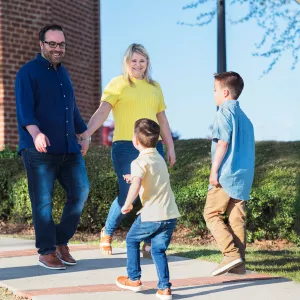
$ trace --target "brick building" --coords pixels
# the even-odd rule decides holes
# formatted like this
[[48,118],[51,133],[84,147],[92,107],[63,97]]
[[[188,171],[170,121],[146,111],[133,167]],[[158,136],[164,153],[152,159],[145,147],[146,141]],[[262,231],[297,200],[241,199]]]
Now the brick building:
[[[22,65],[36,56],[40,51],[38,37],[39,30],[47,24],[56,23],[61,25],[65,30],[67,44],[66,55],[63,63],[67,68],[73,81],[77,103],[83,117],[87,122],[99,104],[100,90],[100,0],[54,0],[50,1],[42,0],[33,0],[29,1],[19,0],[0,0],[0,146],[7,145],[17,145],[18,139],[14,91],[14,81],[17,72]],[[98,144],[100,140],[100,135],[98,131],[94,136],[93,142]]]

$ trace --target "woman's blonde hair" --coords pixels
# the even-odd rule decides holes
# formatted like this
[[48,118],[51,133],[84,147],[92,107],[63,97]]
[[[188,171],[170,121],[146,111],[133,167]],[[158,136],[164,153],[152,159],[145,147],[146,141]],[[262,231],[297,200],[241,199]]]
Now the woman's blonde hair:
[[144,73],[143,78],[150,84],[155,85],[155,81],[151,79],[151,65],[149,56],[146,50],[143,45],[132,43],[127,49],[124,56],[122,65],[122,69],[123,75],[129,82],[132,86],[134,84],[131,79],[128,70],[128,63],[132,58],[133,54],[135,53],[139,54],[143,56],[147,59],[147,67],[145,72]]

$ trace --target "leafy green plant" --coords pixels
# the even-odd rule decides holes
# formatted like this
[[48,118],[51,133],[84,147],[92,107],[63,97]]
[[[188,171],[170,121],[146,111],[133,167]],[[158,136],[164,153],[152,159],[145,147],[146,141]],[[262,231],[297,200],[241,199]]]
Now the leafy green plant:
[[[246,203],[247,217],[248,241],[252,241],[256,239],[270,239],[285,238],[300,244],[300,142],[256,142],[256,164],[255,177],[250,200]],[[180,140],[175,142],[177,162],[170,171],[171,184],[181,213],[180,223],[187,227],[193,229],[194,234],[203,235],[207,234],[207,228],[202,215],[205,203],[210,169],[210,140]],[[90,232],[97,231],[104,225],[111,203],[117,195],[118,190],[117,181],[110,158],[110,148],[104,147],[93,147],[88,153],[85,159],[91,186],[90,194],[84,210],[79,228]],[[24,169],[19,158],[5,158],[0,158],[2,167],[0,171],[0,217],[9,219],[14,222],[32,223],[29,195],[27,191],[27,182]],[[57,184],[55,188],[53,216],[56,222],[58,221],[65,201],[65,191]],[[136,216],[134,211],[122,222],[122,226],[128,227]]]

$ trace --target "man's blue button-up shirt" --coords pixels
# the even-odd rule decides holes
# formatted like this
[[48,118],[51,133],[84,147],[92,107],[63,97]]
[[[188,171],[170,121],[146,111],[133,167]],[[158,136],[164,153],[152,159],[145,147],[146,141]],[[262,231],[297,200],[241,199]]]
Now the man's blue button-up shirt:
[[22,66],[17,74],[15,84],[15,90],[19,137],[19,152],[25,148],[34,147],[33,139],[25,127],[31,125],[37,125],[40,131],[48,137],[51,145],[47,147],[47,153],[58,154],[75,153],[79,153],[81,148],[76,139],[76,134],[82,134],[87,128],[87,127],[80,114],[76,104],[73,86],[69,75],[66,69],[63,65],[59,65],[56,71],[50,62],[38,54],[36,58]]
[[[255,151],[254,129],[252,123],[241,109],[237,100],[228,100],[222,104],[216,114],[213,126],[212,137],[212,147],[211,152],[213,161],[218,140],[224,141],[228,143],[228,149],[219,169],[219,182],[227,194],[232,198],[242,200],[249,200],[250,196],[250,192],[254,175]],[[209,189],[213,187],[210,185]]]

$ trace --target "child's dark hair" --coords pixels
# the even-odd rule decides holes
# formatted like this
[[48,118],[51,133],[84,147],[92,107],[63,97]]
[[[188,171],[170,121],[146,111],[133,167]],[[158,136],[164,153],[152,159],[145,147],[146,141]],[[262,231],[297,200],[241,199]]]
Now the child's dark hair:
[[50,24],[52,25],[47,25],[40,30],[39,35],[39,40],[43,42],[45,41],[45,36],[47,31],[51,30],[56,31],[60,31],[64,33],[63,30],[62,26],[55,24]]
[[215,80],[219,81],[222,86],[228,88],[232,96],[235,100],[237,100],[242,92],[242,91],[244,87],[244,82],[242,78],[238,73],[231,71],[229,72],[218,73],[214,74],[214,76]]
[[134,132],[137,137],[138,141],[140,142],[142,146],[149,148],[155,148],[159,138],[160,134],[160,127],[155,121],[145,118],[143,118],[136,121],[134,127]]

